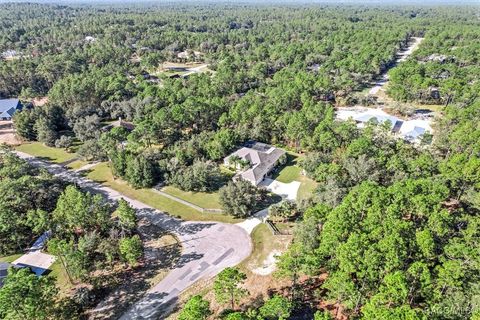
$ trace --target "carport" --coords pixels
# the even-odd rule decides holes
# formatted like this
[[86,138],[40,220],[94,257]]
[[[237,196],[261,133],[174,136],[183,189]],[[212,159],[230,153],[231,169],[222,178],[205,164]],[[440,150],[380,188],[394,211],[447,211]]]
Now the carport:
[[36,252],[31,252],[24,255],[20,257],[11,264],[18,267],[30,268],[37,276],[44,274],[55,261],[55,257],[51,255],[43,253],[39,251],[34,251]]

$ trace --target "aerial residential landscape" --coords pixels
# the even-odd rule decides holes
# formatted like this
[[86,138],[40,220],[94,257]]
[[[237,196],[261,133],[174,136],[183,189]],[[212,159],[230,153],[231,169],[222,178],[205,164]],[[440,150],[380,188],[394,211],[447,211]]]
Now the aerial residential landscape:
[[0,319],[17,320],[85,319],[252,320],[427,320],[480,320],[480,4],[475,1],[432,0],[420,1],[212,1],[55,0],[0,2]]

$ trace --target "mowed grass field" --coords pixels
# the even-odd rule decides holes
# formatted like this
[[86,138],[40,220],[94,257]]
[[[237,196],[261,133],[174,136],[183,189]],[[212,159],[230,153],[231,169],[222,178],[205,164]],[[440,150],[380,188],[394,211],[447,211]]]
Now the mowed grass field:
[[88,178],[101,183],[127,196],[140,201],[150,206],[174,216],[180,217],[185,220],[202,221],[215,221],[231,223],[241,222],[241,219],[236,219],[230,216],[222,214],[215,214],[203,213],[183,204],[165,197],[151,189],[135,189],[127,184],[126,182],[119,179],[114,179],[110,169],[107,163],[101,163],[92,168],[90,172],[87,175]]
[[222,209],[219,199],[219,195],[218,192],[206,193],[208,192],[189,192],[183,191],[175,187],[171,186],[163,187],[162,191],[166,193],[201,207],[209,209]]
[[14,261],[19,258],[19,257],[23,255],[21,254],[16,254],[12,255],[0,257],[0,262],[6,262],[10,263]]
[[48,161],[56,163],[61,163],[72,160],[76,157],[76,153],[69,153],[62,149],[51,147],[46,146],[40,142],[31,142],[29,143],[25,143],[16,147],[15,149]]

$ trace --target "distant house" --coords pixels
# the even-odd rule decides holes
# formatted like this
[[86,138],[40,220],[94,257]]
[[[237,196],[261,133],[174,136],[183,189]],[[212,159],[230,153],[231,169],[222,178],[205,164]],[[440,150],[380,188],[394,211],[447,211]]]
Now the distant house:
[[55,261],[55,256],[47,254],[41,252],[51,235],[51,231],[47,231],[41,235],[27,251],[27,253],[21,256],[11,263],[4,263],[0,262],[0,287],[2,287],[3,281],[7,276],[9,267],[20,268],[28,268],[32,272],[38,276],[40,276],[46,273]]
[[275,167],[285,155],[285,151],[267,144],[254,141],[249,141],[240,149],[231,154],[224,159],[224,164],[227,166],[234,166],[239,172],[233,179],[241,179],[249,181],[256,186],[265,179],[265,178]]
[[113,122],[101,128],[105,132],[109,131],[114,128],[118,127],[122,127],[126,129],[128,131],[132,131],[135,129],[135,125],[133,123],[126,121],[122,120],[121,116],[119,119],[119,120]]
[[427,117],[420,117],[417,119],[403,120],[397,117],[391,115],[380,109],[364,108],[358,108],[354,107],[352,108],[338,108],[336,114],[337,119],[342,120],[347,120],[352,119],[356,122],[358,127],[361,128],[365,126],[372,121],[376,122],[380,124],[388,123],[393,133],[405,140],[412,142],[416,142],[420,141],[423,134],[434,132],[430,125],[432,120]]
[[200,52],[198,51],[186,50],[177,54],[177,58],[182,59],[189,59],[193,57],[194,58],[198,58],[202,56],[203,54]]
[[440,92],[438,88],[436,87],[430,87],[429,90],[430,97],[433,99],[438,100],[441,98]]
[[187,72],[189,70],[188,67],[172,66],[168,66],[163,68],[166,70],[172,72]]
[[46,231],[40,236],[28,250],[29,251],[33,252],[34,251],[42,250],[45,246],[47,242],[51,236],[52,232],[50,231]]
[[428,61],[437,62],[442,64],[448,61],[450,58],[445,55],[437,54],[432,54],[425,59]]
[[3,99],[1,100],[0,101],[0,120],[11,120],[16,111],[17,111],[22,109],[22,105],[18,99]]
[[7,60],[9,59],[13,59],[19,56],[16,50],[8,50],[3,52],[0,55],[2,58]]

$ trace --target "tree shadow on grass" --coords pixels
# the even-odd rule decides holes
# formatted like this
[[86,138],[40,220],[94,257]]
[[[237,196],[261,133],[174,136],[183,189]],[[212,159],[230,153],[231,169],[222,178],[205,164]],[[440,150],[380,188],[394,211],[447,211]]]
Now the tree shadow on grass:
[[65,167],[74,162],[80,159],[76,158],[78,157],[73,157],[73,158],[60,163],[58,164],[63,166]]
[[137,215],[142,218],[146,218],[152,223],[162,227],[173,232],[177,235],[182,236],[193,235],[207,228],[210,228],[218,224],[217,223],[207,222],[186,222],[180,219],[176,218],[164,213],[154,209],[148,208],[137,209]]
[[42,161],[49,162],[54,162],[55,159],[47,156],[36,156],[37,159]]
[[[75,170],[75,174],[76,174],[81,177],[86,178],[87,178],[88,175],[92,172],[93,172],[93,171],[92,167],[91,169],[87,169],[76,171]],[[95,182],[102,183],[107,182],[105,181],[97,181]]]

